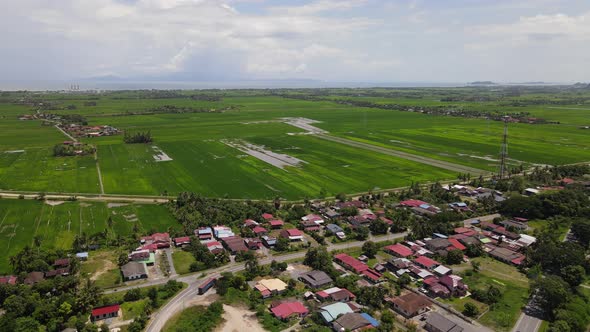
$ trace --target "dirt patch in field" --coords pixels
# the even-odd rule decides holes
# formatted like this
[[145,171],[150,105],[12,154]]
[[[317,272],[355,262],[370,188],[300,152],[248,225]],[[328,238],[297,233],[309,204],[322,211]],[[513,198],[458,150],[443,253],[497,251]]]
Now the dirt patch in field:
[[130,204],[124,203],[108,203],[107,206],[108,208],[112,208],[121,207],[129,205]]
[[294,118],[288,117],[286,118],[282,118],[285,124],[286,124],[305,130],[307,134],[327,134],[328,132],[322,129],[316,127],[311,124],[319,123],[321,122],[316,120],[305,118]]
[[250,311],[244,308],[236,307],[229,306],[224,304],[223,306],[224,312],[223,317],[225,321],[223,324],[214,331],[219,332],[239,332],[243,331],[254,332],[265,332],[265,331],[258,321],[255,312]]
[[153,156],[156,162],[170,161],[174,160],[166,154],[162,149],[157,146],[152,146],[152,150],[153,149],[155,153]]
[[90,280],[94,281],[98,279],[101,275],[106,273],[111,270],[115,269],[118,267],[114,263],[107,259],[103,259],[102,262],[104,263],[102,267],[93,273],[91,277],[90,276]]
[[62,204],[66,202],[65,201],[49,200],[45,200],[45,204],[52,206],[57,206]]

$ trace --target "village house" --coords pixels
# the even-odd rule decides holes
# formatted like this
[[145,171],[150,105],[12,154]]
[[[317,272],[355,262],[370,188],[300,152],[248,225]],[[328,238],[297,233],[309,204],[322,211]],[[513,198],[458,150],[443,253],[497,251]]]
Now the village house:
[[224,251],[226,251],[220,241],[211,240],[210,241],[204,242],[203,243],[211,253],[216,255]]
[[234,232],[232,231],[230,227],[225,226],[221,225],[218,225],[213,227],[213,233],[216,239],[221,240],[228,237],[232,237],[235,236]]
[[225,236],[221,238],[221,240],[228,251],[233,255],[237,254],[238,252],[242,252],[249,251],[244,242],[244,239],[239,236]]
[[90,318],[92,322],[94,322],[100,320],[117,317],[119,316],[120,306],[117,304],[113,305],[105,306],[101,307],[92,309]]
[[209,227],[200,227],[200,228],[194,231],[196,237],[199,238],[200,241],[205,241],[214,239],[213,238],[213,230]]
[[328,300],[336,302],[347,302],[352,301],[357,297],[353,293],[346,289],[337,287],[333,287],[328,289],[322,290],[315,293],[316,297],[321,301],[328,301]]
[[361,275],[371,282],[374,283],[378,282],[382,276],[380,273],[370,268],[364,263],[344,253],[341,253],[334,256],[334,260],[339,264],[348,269],[355,272],[357,274]]
[[428,270],[432,270],[436,267],[440,265],[440,263],[425,256],[420,256],[413,260],[413,262],[419,266]]
[[306,221],[315,223],[316,225],[320,225],[324,223],[324,221],[322,217],[318,215],[314,214],[310,214],[301,218],[301,221],[305,222]]
[[137,262],[129,262],[121,267],[121,271],[123,276],[123,281],[129,281],[147,278],[148,277],[145,263]]
[[425,331],[434,332],[461,332],[465,329],[452,321],[446,318],[442,315],[436,312],[433,312],[428,315],[424,328],[427,330]]
[[243,225],[243,227],[247,227],[252,228],[259,225],[259,223],[251,219],[246,219]]
[[134,261],[143,261],[149,259],[150,255],[150,250],[138,250],[131,252],[128,256],[129,260]]
[[261,240],[257,238],[248,238],[244,239],[245,246],[250,250],[257,250],[261,249],[264,246]]
[[343,315],[338,318],[332,323],[332,327],[334,331],[346,331],[355,332],[362,331],[373,328],[376,328],[380,325],[378,321],[368,314],[366,313],[348,313]]
[[426,242],[426,247],[430,250],[435,252],[441,250],[447,250],[445,249],[452,245],[451,244],[448,239],[440,238],[438,238],[427,241]]
[[392,298],[386,298],[385,301],[391,305],[392,309],[407,318],[410,318],[423,313],[429,310],[433,303],[427,298],[421,295],[411,292],[406,293],[406,294]]
[[287,320],[293,317],[297,317],[301,318],[307,315],[309,311],[301,302],[297,301],[287,301],[289,302],[275,303],[271,304],[271,308],[270,310],[275,317],[282,320]]
[[307,220],[303,220],[305,221],[301,221],[300,224],[304,231],[311,232],[316,232],[320,231],[320,226],[318,226],[318,224],[313,221]]
[[287,288],[287,284],[279,279],[276,278],[272,279],[263,279],[258,281],[254,288],[259,291],[262,296],[262,298],[266,298],[283,293]]
[[318,308],[318,312],[321,317],[326,324],[329,324],[340,316],[349,313],[358,312],[359,308],[351,304],[341,302],[337,302]]
[[66,276],[70,274],[70,270],[68,266],[67,268],[61,268],[52,270],[45,272],[45,278],[52,278],[58,276]]
[[466,294],[468,290],[468,286],[462,282],[462,278],[456,275],[445,275],[439,278],[439,283],[445,286],[450,291],[452,296],[461,297]]
[[296,229],[285,229],[280,232],[280,236],[289,240],[290,241],[302,241],[303,239],[303,234],[300,230]]
[[271,229],[281,229],[283,227],[284,223],[284,221],[276,219],[274,220],[270,220],[269,223],[270,227],[271,225]]
[[141,239],[141,243],[144,244],[151,245],[155,245],[158,249],[165,248],[169,248],[170,246],[170,237],[168,233],[155,233],[150,236],[142,237]]
[[267,213],[263,213],[261,216],[264,221],[268,221],[267,222],[272,220],[276,218],[271,214]]
[[33,272],[28,273],[24,280],[24,284],[29,285],[29,286],[35,284],[44,280],[45,278],[45,276],[43,272],[35,271]]
[[346,235],[344,231],[341,227],[336,224],[329,224],[325,226],[326,228],[327,233],[332,234],[334,234],[337,238],[342,240],[346,238]]
[[261,238],[263,242],[264,245],[268,248],[273,248],[276,246],[277,240],[275,237],[263,236]]
[[57,268],[62,268],[69,267],[70,263],[70,259],[68,258],[62,258],[54,261],[53,266]]
[[304,283],[311,288],[318,288],[326,286],[333,282],[332,278],[322,271],[318,270],[314,270],[312,271],[306,272],[299,275],[298,279]]
[[182,247],[188,245],[190,245],[190,237],[186,236],[182,237],[178,237],[173,240],[176,247]]
[[252,228],[253,233],[257,236],[263,236],[268,234],[268,230],[265,228],[261,226],[256,226]]
[[387,246],[383,248],[384,251],[394,256],[404,258],[411,256],[412,256],[413,253],[411,249],[403,245],[403,244],[398,243],[396,244]]
[[0,284],[4,284],[15,285],[17,282],[17,277],[15,276],[12,275],[8,276],[0,276]]

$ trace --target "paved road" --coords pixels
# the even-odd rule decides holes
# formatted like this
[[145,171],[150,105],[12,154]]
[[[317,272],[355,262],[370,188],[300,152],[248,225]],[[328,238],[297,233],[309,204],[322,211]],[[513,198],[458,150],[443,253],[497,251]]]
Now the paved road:
[[512,330],[512,332],[535,332],[539,329],[542,322],[542,320],[538,318],[531,316],[528,315],[524,312],[522,312],[516,324]]
[[165,254],[168,261],[169,267],[169,273],[171,277],[173,277],[177,275],[177,273],[174,266],[172,256],[172,249],[170,248],[166,249],[164,249]]
[[453,171],[453,172],[466,173],[476,176],[490,173],[490,172],[467,166],[457,164],[441,160],[438,160],[401,151],[382,147],[376,145],[359,142],[344,138],[323,134],[319,134],[314,137],[351,146],[365,149],[380,153],[405,159],[433,166]]
[[[176,278],[176,280],[188,283],[190,285],[179,293],[170,301],[156,313],[152,314],[151,318],[146,328],[145,332],[156,332],[160,331],[168,320],[175,314],[184,308],[185,302],[198,295],[198,286],[208,278],[213,277],[219,277],[222,272],[237,272],[244,269],[244,263],[234,263],[220,268],[204,271],[203,272],[207,273],[206,277],[201,277],[202,273]],[[270,264],[272,260],[279,262],[283,262],[303,258],[307,252],[304,251],[281,255],[277,255],[262,259],[258,262],[262,265]],[[330,251],[341,250],[346,248],[362,246],[365,241],[356,241],[347,243],[331,244],[326,247]],[[405,237],[407,232],[402,233],[390,234],[376,237],[370,237],[369,240],[376,241],[382,241],[393,240]],[[133,286],[127,289],[138,287],[145,287],[149,285],[143,284],[137,286]],[[119,291],[125,289],[119,287]]]

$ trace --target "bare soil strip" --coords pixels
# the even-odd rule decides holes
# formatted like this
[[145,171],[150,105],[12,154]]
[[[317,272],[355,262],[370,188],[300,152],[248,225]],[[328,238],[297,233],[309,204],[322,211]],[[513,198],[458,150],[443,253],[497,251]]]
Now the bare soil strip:
[[302,163],[306,163],[305,162],[297,158],[284,154],[276,153],[266,149],[262,146],[255,145],[241,140],[221,140],[221,142],[229,146],[237,149],[247,154],[272,165],[279,168],[284,169],[284,167],[289,166],[295,167]]
[[105,194],[102,178],[99,162],[97,152],[96,150],[94,154],[96,165],[97,173],[99,181],[100,191],[101,194]]

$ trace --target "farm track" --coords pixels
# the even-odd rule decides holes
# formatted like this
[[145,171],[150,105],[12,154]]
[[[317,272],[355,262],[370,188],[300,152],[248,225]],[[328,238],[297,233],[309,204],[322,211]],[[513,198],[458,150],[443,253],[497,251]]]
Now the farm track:
[[317,134],[315,137],[326,140],[372,151],[421,163],[436,167],[441,168],[460,173],[467,173],[478,176],[490,173],[490,172],[467,166],[452,163],[444,161],[416,155],[400,151],[365,143],[355,141],[344,138],[323,134]]

